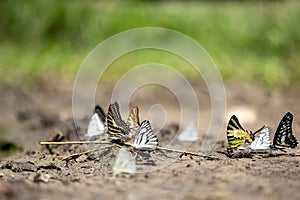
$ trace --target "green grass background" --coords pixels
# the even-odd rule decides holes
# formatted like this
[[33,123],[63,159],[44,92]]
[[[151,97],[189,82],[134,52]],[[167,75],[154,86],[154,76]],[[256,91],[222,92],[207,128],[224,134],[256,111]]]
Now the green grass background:
[[[51,0],[45,1],[41,0],[25,1],[9,0],[0,2],[1,19],[0,24],[0,84],[19,85],[30,84],[40,79],[46,79],[54,82],[59,79],[68,79],[72,80],[85,57],[97,44],[109,37],[120,32],[137,27],[153,26],[169,28],[183,33],[198,41],[209,53],[217,65],[225,81],[256,82],[270,89],[278,89],[300,84],[300,28],[299,24],[300,14],[300,1],[157,1],[113,1],[75,0],[71,1]],[[156,52],[148,51],[141,54],[131,55],[114,63],[117,66],[108,72],[115,76],[122,73],[137,63],[156,60],[160,56]],[[192,73],[184,62],[179,62],[175,56],[165,56],[166,62],[190,76]]]

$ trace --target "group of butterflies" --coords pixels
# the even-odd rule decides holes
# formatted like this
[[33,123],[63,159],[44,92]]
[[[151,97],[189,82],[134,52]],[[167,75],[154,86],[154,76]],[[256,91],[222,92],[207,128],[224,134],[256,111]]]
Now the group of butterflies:
[[246,130],[240,125],[238,118],[234,114],[230,119],[227,128],[227,138],[229,146],[229,150],[244,150],[248,147],[251,152],[266,151],[265,150],[275,149],[284,150],[288,148],[295,148],[298,143],[296,138],[293,134],[292,127],[293,115],[289,112],[284,115],[284,116],[280,122],[276,131],[274,135],[273,143],[271,142],[270,137],[270,129],[264,126],[258,130],[254,132]]
[[[126,122],[122,118],[119,109],[119,104],[116,102],[109,104],[107,115],[104,113],[100,106],[96,105],[94,112],[89,122],[86,138],[90,139],[96,136],[107,134],[107,138],[110,142],[126,146],[131,146],[140,150],[153,150],[158,149],[158,139],[153,130],[149,121],[145,120],[140,123],[139,116],[139,111],[138,107],[133,107],[130,112]],[[270,139],[270,129],[264,126],[255,132],[245,130],[240,124],[238,119],[234,114],[230,119],[227,128],[227,137],[229,146],[229,150],[244,150],[249,146],[250,151],[259,152],[257,151],[272,149],[276,148],[282,150],[286,148],[295,148],[298,143],[296,138],[292,132],[292,124],[293,116],[289,111],[281,121],[274,135],[273,144]],[[114,174],[119,174],[124,172],[129,173],[136,173],[136,161],[129,151],[122,147],[117,154],[113,168]],[[181,141],[194,141],[198,140],[198,135],[196,123],[191,123],[178,135],[177,139]]]
[[158,146],[158,138],[154,133],[150,123],[147,119],[140,123],[139,118],[139,110],[136,106],[132,108],[126,122],[122,120],[119,109],[119,104],[116,102],[109,105],[108,112],[106,118],[103,111],[100,106],[96,105],[95,108],[94,113],[90,119],[86,135],[85,135],[87,139],[97,136],[101,135],[106,133],[109,140],[113,143],[128,145],[136,148],[142,150],[155,150]]
[[[144,120],[141,124],[139,118],[139,110],[136,106],[132,108],[126,122],[122,118],[119,109],[119,104],[116,102],[110,104],[108,110],[107,117],[100,106],[96,105],[94,112],[89,122],[88,128],[85,137],[88,139],[105,134],[106,133],[110,142],[133,147],[140,150],[155,150],[158,146],[158,138],[154,133],[150,123],[148,120]],[[127,148],[121,148],[117,154],[114,164],[113,169],[114,174],[129,173],[136,173],[136,162],[134,158],[130,152],[125,149]]]
[[[139,108],[136,106],[132,108],[130,112],[126,122],[122,118],[119,109],[119,104],[116,102],[110,104],[108,109],[107,116],[105,114],[100,106],[96,105],[92,116],[89,122],[87,131],[85,135],[86,139],[91,139],[102,135],[107,134],[107,138],[110,142],[126,146],[131,146],[139,150],[154,150],[158,148],[158,137],[154,134],[153,129],[149,121],[145,120],[140,123],[139,114]],[[131,154],[131,153],[126,150],[126,148],[121,148],[116,157],[113,169],[114,173],[117,174],[124,172],[131,173],[135,173],[136,169],[136,165],[135,160]],[[198,140],[198,134],[195,122],[191,122],[177,137],[179,141],[194,141]]]
[[[149,121],[145,119],[141,124],[139,118],[139,108],[136,106],[132,108],[126,122],[122,120],[119,109],[119,105],[116,101],[115,103],[110,104],[108,111],[107,117],[100,106],[96,105],[92,116],[89,122],[88,128],[85,136],[87,140],[88,139],[107,133],[108,137],[112,142],[117,143],[129,145],[142,150],[155,150],[158,146],[158,140]],[[176,138],[180,141],[197,141],[199,138],[195,120],[194,122],[189,123],[186,127]]]

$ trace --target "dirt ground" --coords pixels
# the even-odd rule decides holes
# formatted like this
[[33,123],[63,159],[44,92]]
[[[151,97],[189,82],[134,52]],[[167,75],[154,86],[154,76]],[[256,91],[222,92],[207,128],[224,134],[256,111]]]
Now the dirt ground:
[[[285,199],[300,199],[299,187],[300,183],[300,148],[290,149],[287,153],[275,152],[271,155],[267,154],[255,154],[249,157],[241,158],[229,158],[224,154],[227,145],[225,128],[227,121],[231,114],[236,114],[245,128],[252,130],[259,128],[265,124],[271,127],[271,138],[283,114],[290,110],[294,115],[293,131],[296,137],[300,139],[300,109],[298,105],[300,96],[299,89],[291,88],[280,93],[267,91],[256,85],[247,85],[232,83],[226,85],[227,104],[226,108],[227,118],[223,123],[223,132],[213,150],[205,153],[212,155],[217,159],[184,155],[164,151],[141,152],[132,151],[136,156],[138,168],[142,173],[130,175],[113,176],[112,167],[118,147],[110,147],[82,156],[75,160],[63,160],[69,155],[99,147],[95,145],[79,145],[52,147],[52,154],[44,147],[39,146],[39,141],[48,140],[54,130],[60,130],[69,141],[78,139],[72,120],[72,87],[67,86],[63,87],[50,86],[42,82],[38,88],[25,90],[1,86],[0,107],[2,116],[0,120],[1,151],[5,152],[12,148],[19,149],[18,153],[10,155],[2,155],[0,163],[0,199],[146,199]],[[202,139],[208,127],[210,116],[210,98],[206,89],[201,85],[194,84],[195,91],[199,91],[198,98],[202,112],[199,122],[199,132]],[[145,112],[156,99],[149,98],[145,99],[142,92],[134,97],[131,104],[137,104],[141,109],[141,113]],[[111,89],[107,89],[96,95],[97,102],[106,110],[110,100]],[[175,113],[179,112],[175,104],[157,90],[155,95],[161,97],[157,103],[169,106],[168,112]],[[188,151],[198,151],[202,141],[191,144]],[[84,108],[87,118],[82,120],[82,124],[87,124],[91,111]],[[167,123],[176,123],[176,115],[170,114]],[[166,143],[170,136],[160,136],[160,145]],[[141,115],[145,118],[146,114]]]

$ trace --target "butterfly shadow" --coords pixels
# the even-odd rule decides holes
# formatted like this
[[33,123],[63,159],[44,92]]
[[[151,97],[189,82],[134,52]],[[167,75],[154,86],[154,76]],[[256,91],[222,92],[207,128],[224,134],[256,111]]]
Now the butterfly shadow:
[[253,158],[253,154],[252,154],[248,152],[237,151],[233,151],[233,150],[229,148],[225,151],[215,151],[218,153],[225,155],[229,158]]
[[140,165],[153,166],[157,166],[154,159],[152,157],[150,153],[151,152],[143,151],[137,151],[135,156],[136,160]]

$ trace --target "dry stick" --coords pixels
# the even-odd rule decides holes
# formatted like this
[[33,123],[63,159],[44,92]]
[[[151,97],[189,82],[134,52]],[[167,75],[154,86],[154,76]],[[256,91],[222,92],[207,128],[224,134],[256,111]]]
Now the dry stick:
[[[111,142],[97,141],[74,141],[56,142],[51,142],[43,141],[45,142],[40,142],[41,145],[59,145],[76,144],[111,144]],[[196,156],[205,157],[213,159],[217,159],[218,158],[214,156],[210,156],[200,153],[198,153],[186,151],[176,149],[172,149],[161,147],[157,147],[157,149],[168,151],[171,151],[179,153],[183,153]],[[88,151],[87,152],[83,152],[83,154],[87,153],[98,150],[96,149]],[[76,155],[75,153],[73,157],[76,157],[77,153]],[[114,145],[116,145],[115,143]],[[104,148],[106,148],[105,146]]]
[[71,154],[72,155],[67,156],[64,158],[63,159],[64,161],[68,161],[72,159],[74,159],[74,160],[85,154],[92,153],[90,152],[99,151],[97,150],[108,148],[114,146],[114,144],[109,145],[104,147],[101,147],[94,149],[83,152]]
[[111,144],[111,142],[99,141],[73,141],[57,142],[52,141],[50,142],[46,141],[42,141],[41,143],[40,141],[40,145],[61,145],[76,144]]
[[191,152],[182,150],[175,149],[171,149],[162,147],[157,147],[157,149],[168,151],[172,151],[174,152],[188,154],[194,156],[205,157],[213,159],[218,159],[218,158],[214,156],[210,156],[200,153]]
[[286,155],[293,157],[299,157],[300,155],[300,154],[294,153],[287,153]]

